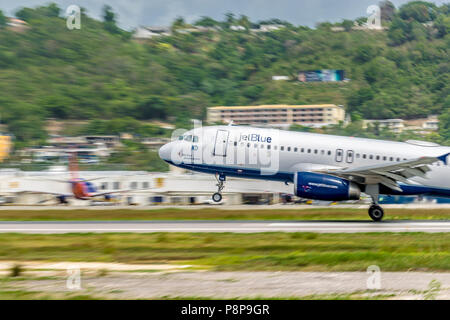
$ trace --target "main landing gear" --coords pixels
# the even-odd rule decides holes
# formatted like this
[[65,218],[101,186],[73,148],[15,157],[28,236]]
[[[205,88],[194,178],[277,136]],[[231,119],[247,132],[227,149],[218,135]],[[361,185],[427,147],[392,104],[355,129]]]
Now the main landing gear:
[[370,184],[372,185],[367,185],[366,188],[365,193],[372,197],[372,204],[369,208],[368,212],[371,219],[374,221],[378,222],[382,220],[384,215],[384,212],[381,206],[378,205],[379,189],[379,185],[377,184]]
[[372,220],[377,221],[381,221],[384,215],[384,211],[383,211],[382,207],[375,203],[371,205],[368,212],[369,212],[369,216],[370,216]]
[[220,202],[222,199],[221,191],[222,191],[224,187],[224,183],[226,179],[226,177],[225,176],[220,174],[216,174],[216,179],[218,183],[217,182],[218,191],[212,195],[212,200],[215,202]]

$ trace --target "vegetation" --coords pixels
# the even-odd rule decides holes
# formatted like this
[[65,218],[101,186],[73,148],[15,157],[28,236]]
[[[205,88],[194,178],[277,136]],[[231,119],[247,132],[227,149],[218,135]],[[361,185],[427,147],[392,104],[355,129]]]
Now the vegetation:
[[[54,209],[32,210],[0,210],[0,221],[35,221],[56,220],[60,221],[69,220],[92,220],[96,221],[105,220],[348,220],[368,220],[367,211],[363,209],[335,208],[329,207],[324,209],[304,207],[291,209],[288,205],[286,209],[256,209],[228,210],[209,208],[198,209],[194,208],[187,209],[173,208],[136,209],[117,209],[99,210],[71,209],[70,211]],[[445,220],[450,218],[450,209],[387,209],[385,220],[400,220],[417,219],[432,220],[441,219]]]
[[[133,41],[130,33],[117,27],[113,8],[104,7],[102,21],[93,20],[82,9],[81,30],[68,30],[60,9],[54,4],[33,9],[23,8],[16,13],[17,17],[26,21],[31,29],[20,33],[0,26],[0,105],[1,121],[6,123],[19,142],[39,142],[47,137],[42,125],[45,118],[111,120],[127,117],[140,120],[160,119],[175,123],[179,126],[185,125],[190,118],[204,119],[206,107],[214,105],[240,105],[288,103],[293,104],[328,103],[343,104],[352,115],[367,118],[408,118],[421,117],[431,114],[444,114],[443,140],[448,139],[449,79],[449,4],[438,6],[427,2],[413,1],[396,9],[389,2],[383,2],[383,24],[390,29],[386,32],[352,30],[350,20],[342,21],[345,32],[332,32],[330,23],[323,23],[312,29],[277,20],[253,22],[244,16],[236,17],[231,13],[226,14],[224,22],[203,17],[194,25],[223,28],[219,30],[194,33],[178,32],[189,25],[182,19],[177,19],[172,26],[173,36],[155,38],[144,43]],[[270,81],[272,75],[289,75],[294,79],[298,71],[313,69],[344,69],[349,83],[307,84],[294,81]],[[268,23],[282,23],[286,28],[268,33],[250,33],[249,28]],[[117,128],[103,122],[93,122],[90,132],[115,133]],[[229,26],[238,24],[246,31],[232,31]],[[159,134],[146,127],[141,129],[146,134]],[[365,19],[357,19],[358,24]]]
[[151,151],[144,145],[138,142],[127,140],[121,140],[125,147],[121,147],[108,158],[105,165],[118,164],[116,165],[126,164],[126,170],[139,170],[156,171],[160,172],[164,171],[168,171],[169,167],[167,163],[161,159],[156,151]]
[[122,133],[127,133],[132,134],[137,137],[142,137],[169,136],[170,132],[169,130],[164,129],[152,124],[143,123],[131,117],[126,117],[122,118],[117,118],[109,120],[99,119],[92,120],[88,123],[77,128],[76,132],[71,133],[77,135],[110,135],[108,134],[118,135]]
[[369,265],[377,265],[384,271],[450,271],[450,233],[391,233],[375,234],[367,233],[345,234],[289,233],[264,233],[250,234],[228,233],[160,233],[138,234],[108,234],[31,235],[27,234],[1,234],[0,260],[31,261],[35,260],[54,261],[87,261],[98,262],[190,264],[197,268],[217,270],[260,270],[335,271],[365,271]]

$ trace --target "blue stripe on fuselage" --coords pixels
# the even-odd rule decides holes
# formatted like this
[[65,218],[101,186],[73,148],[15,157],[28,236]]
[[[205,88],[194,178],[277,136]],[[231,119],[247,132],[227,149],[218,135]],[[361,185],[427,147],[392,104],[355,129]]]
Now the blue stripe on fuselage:
[[[260,169],[251,169],[235,167],[216,166],[200,164],[178,164],[176,165],[171,161],[164,160],[169,164],[190,170],[211,174],[215,174],[217,173],[226,176],[266,180],[285,182],[294,182],[294,173],[288,172],[277,172],[271,175],[262,175]],[[399,184],[399,187],[403,190],[401,192],[388,188],[380,184],[380,194],[389,195],[425,195],[445,197],[450,197],[450,189],[446,188],[441,188],[422,185],[417,185]]]

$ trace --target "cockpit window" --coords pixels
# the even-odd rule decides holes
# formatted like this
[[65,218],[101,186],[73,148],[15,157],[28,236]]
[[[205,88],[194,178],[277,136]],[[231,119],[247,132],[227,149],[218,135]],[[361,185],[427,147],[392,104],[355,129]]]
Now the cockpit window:
[[183,140],[185,138],[183,136],[179,136],[178,139],[179,140]]
[[192,135],[189,135],[185,136],[184,140],[190,142],[192,141]]
[[195,143],[199,141],[199,140],[198,136],[193,136],[193,142]]

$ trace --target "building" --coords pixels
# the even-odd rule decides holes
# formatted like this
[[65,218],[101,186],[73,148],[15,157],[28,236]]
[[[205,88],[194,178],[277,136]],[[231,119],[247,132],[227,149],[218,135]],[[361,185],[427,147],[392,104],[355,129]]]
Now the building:
[[30,28],[29,27],[28,24],[24,21],[16,18],[8,17],[7,20],[7,27],[11,30],[17,32],[21,32],[25,31]]
[[363,120],[363,127],[364,129],[368,127],[368,125],[373,125],[377,124],[380,128],[386,128],[391,131],[395,133],[402,133],[405,127],[403,119],[385,119],[383,120]]
[[432,115],[427,118],[422,125],[423,129],[427,130],[436,131],[439,129],[439,120],[437,116],[436,115]]
[[8,158],[11,148],[12,144],[11,140],[11,136],[5,135],[0,135],[0,162],[2,162],[7,156]]
[[416,119],[406,120],[405,122],[407,126],[417,127],[419,129],[431,131],[437,131],[439,128],[439,120],[437,115],[431,115],[426,118],[422,118]]
[[214,123],[220,122],[225,123],[232,121],[236,124],[259,125],[266,125],[280,127],[287,127],[293,124],[297,124],[305,126],[310,126],[319,127],[332,124],[336,124],[345,119],[345,111],[343,107],[332,104],[324,104],[320,105],[270,105],[248,106],[218,106],[208,108],[207,122]]
[[169,27],[146,27],[140,26],[134,31],[133,35],[133,39],[138,40],[145,40],[150,39],[154,37],[166,36],[170,36],[172,33]]
[[[173,172],[161,173],[138,171],[79,171],[78,176],[92,182],[99,192],[115,192],[119,190],[128,190],[114,195],[114,204],[152,205],[188,205],[211,204],[211,195],[217,190],[215,178],[210,175],[194,173],[181,173]],[[54,194],[71,192],[70,183],[71,176],[66,167],[57,167],[45,171],[23,171],[16,169],[0,169],[0,203],[52,205],[59,203]],[[245,204],[279,203],[281,194],[293,194],[293,184],[287,185],[283,182],[269,181],[264,184],[257,180],[240,179],[229,177],[227,181],[226,188],[223,193],[224,197],[223,203],[227,205]],[[96,202],[71,199],[69,201],[71,205],[82,206],[92,205]],[[48,194],[41,191],[45,189]],[[104,200],[100,196],[98,200]]]
[[290,80],[290,77],[288,76],[278,75],[274,75],[273,77],[272,75],[272,80],[275,81],[286,81]]

